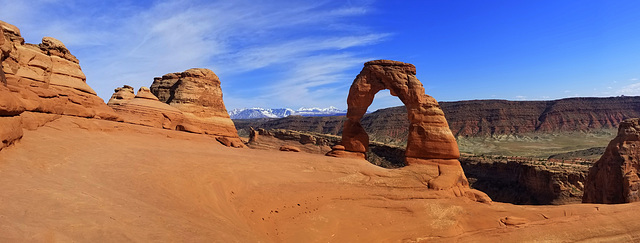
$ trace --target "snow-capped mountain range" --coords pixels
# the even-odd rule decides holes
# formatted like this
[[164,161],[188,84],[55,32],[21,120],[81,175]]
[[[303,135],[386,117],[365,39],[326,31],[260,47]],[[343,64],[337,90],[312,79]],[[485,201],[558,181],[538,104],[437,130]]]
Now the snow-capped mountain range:
[[228,112],[232,120],[233,119],[243,119],[266,118],[281,118],[286,117],[291,115],[310,116],[337,116],[346,114],[346,110],[341,110],[335,107],[331,106],[327,108],[302,108],[295,110],[288,108],[267,109],[263,108],[250,108],[234,109]]

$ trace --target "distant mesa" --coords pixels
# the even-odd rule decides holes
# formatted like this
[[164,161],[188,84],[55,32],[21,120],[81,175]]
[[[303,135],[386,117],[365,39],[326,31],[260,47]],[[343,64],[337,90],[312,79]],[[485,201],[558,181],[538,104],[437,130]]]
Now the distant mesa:
[[416,77],[416,69],[414,65],[397,61],[383,60],[376,60],[365,63],[364,67],[351,86],[347,100],[348,107],[347,118],[344,124],[341,145],[345,147],[336,147],[326,155],[337,157],[359,157],[364,159],[369,145],[369,138],[360,121],[373,101],[376,93],[384,89],[389,89],[391,94],[398,97],[405,105],[408,111],[409,131],[405,158],[408,170],[418,171],[429,188],[439,190],[449,190],[457,196],[467,196],[475,200],[484,201],[491,201],[486,194],[469,188],[469,184],[458,159],[460,155],[456,141],[450,130],[444,114],[436,100],[430,96],[426,95],[423,85]]
[[[640,96],[627,96],[625,97],[580,97],[546,101],[471,100],[467,101],[445,102],[439,102],[441,108],[444,112],[451,131],[457,139],[469,137],[490,137],[498,139],[508,139],[520,136],[534,137],[538,134],[553,134],[583,132],[613,132],[624,119],[635,117],[640,117]],[[409,129],[408,113],[405,106],[381,109],[363,116],[361,124],[372,140],[383,142],[394,145],[406,145]],[[289,117],[280,119],[258,120],[234,120],[240,133],[247,132],[249,126],[271,129],[285,129],[337,135],[341,134],[344,122],[344,117]]]
[[585,188],[583,198],[583,203],[606,203],[610,204],[635,202],[640,201],[640,118],[633,118],[622,121],[619,127],[617,136],[610,142],[601,158],[590,168],[588,176],[585,183]]

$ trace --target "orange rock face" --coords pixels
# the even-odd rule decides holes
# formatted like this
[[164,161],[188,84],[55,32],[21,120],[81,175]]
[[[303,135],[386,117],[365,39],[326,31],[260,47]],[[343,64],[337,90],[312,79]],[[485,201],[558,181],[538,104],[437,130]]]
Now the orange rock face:
[[299,152],[301,151],[300,148],[296,147],[297,146],[286,145],[282,145],[279,149],[280,151],[291,152]]
[[627,203],[640,201],[640,118],[626,119],[620,123],[617,136],[611,141],[600,159],[590,169],[585,185],[583,200],[584,203]]
[[405,105],[408,111],[409,131],[406,152],[406,161],[409,170],[414,170],[423,175],[430,188],[439,190],[452,189],[455,194],[461,196],[466,194],[471,197],[481,197],[485,200],[490,200],[483,193],[471,190],[458,160],[460,155],[456,141],[450,130],[444,115],[438,103],[433,97],[426,95],[423,85],[416,77],[416,67],[411,64],[387,60],[376,60],[365,63],[364,67],[351,86],[347,101],[348,105],[347,120],[344,125],[342,141],[344,148],[334,149],[326,155],[338,157],[364,158],[364,154],[368,148],[368,136],[360,121],[373,101],[375,94],[384,89],[389,89],[391,94],[398,97]]
[[352,85],[347,99],[348,107],[347,120],[344,126],[342,143],[347,151],[358,152],[366,152],[368,145],[368,136],[359,121],[371,104],[376,93],[384,89],[389,89],[392,95],[399,97],[408,109],[408,119],[410,123],[406,156],[421,159],[456,159],[460,156],[456,141],[449,128],[443,113],[435,99],[430,96],[426,95],[422,83],[415,77],[416,69],[412,64],[386,60],[378,60],[365,63],[365,66]]
[[86,78],[80,67],[79,62],[60,41],[50,37],[44,37],[40,45],[26,44],[21,36],[19,28],[4,22],[0,21],[0,46],[2,70],[0,74],[0,79],[20,102],[25,111],[30,111],[93,118],[98,118],[110,120],[118,120],[117,115],[98,97],[93,89],[86,84]]
[[135,98],[134,88],[128,85],[124,85],[123,87],[115,88],[114,93],[111,97],[107,104],[109,106],[118,105],[122,103],[126,102]]
[[186,129],[192,131],[197,129],[204,133],[220,137],[224,137],[236,141],[236,144],[241,144],[237,131],[225,108],[222,96],[219,77],[209,69],[197,68],[193,68],[180,73],[171,73],[155,78],[150,90],[158,99],[183,112],[186,120],[194,129]]
[[25,43],[18,28],[0,20],[0,143],[0,150],[14,143],[23,137],[23,129],[34,129],[42,124],[41,117],[47,115],[37,116],[30,112],[73,116],[111,120],[120,120],[112,109],[107,106],[86,83],[86,78],[79,65],[78,59],[69,52],[62,42],[51,37],[44,37],[39,45]]
[[117,89],[108,103],[124,120],[124,122],[148,126],[173,130],[180,130],[184,119],[183,113],[177,109],[160,101],[150,92],[149,88],[145,87],[140,88],[137,95],[133,96],[132,87],[126,85]]

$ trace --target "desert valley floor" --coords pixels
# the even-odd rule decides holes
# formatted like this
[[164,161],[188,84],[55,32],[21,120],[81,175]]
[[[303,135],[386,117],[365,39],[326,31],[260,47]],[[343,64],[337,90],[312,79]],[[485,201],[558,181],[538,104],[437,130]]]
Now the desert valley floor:
[[0,242],[125,242],[129,241],[148,242],[158,241],[173,242],[414,242],[523,242],[640,241],[639,203],[611,205],[579,204],[556,206],[522,206],[494,202],[490,204],[471,201],[464,197],[453,197],[429,189],[417,179],[419,175],[405,169],[384,169],[362,160],[330,157],[314,154],[231,148],[222,145],[209,136],[95,119],[51,115],[44,120],[53,120],[34,130],[26,130],[21,141],[0,151]]

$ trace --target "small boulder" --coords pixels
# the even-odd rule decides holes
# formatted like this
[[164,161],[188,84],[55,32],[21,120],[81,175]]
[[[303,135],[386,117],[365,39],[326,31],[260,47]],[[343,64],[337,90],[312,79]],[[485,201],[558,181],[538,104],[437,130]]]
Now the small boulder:
[[528,220],[523,218],[511,216],[507,216],[507,217],[500,219],[500,222],[506,225],[510,226],[521,225],[529,222],[528,221]]
[[345,146],[341,145],[337,144],[339,145],[336,145],[330,148],[333,150],[345,150]]
[[244,146],[243,141],[238,138],[230,137],[226,137],[218,136],[220,137],[216,137],[216,140],[222,144],[228,147],[241,148],[245,147]]
[[301,151],[300,148],[293,146],[287,145],[283,145],[278,149],[281,151],[295,152],[299,152]]

